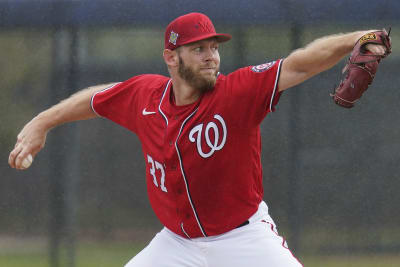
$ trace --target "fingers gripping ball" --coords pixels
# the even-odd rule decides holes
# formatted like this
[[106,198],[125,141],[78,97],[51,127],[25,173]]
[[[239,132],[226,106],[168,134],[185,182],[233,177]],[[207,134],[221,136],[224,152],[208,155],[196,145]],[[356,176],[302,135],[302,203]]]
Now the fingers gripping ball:
[[24,158],[21,164],[22,168],[25,169],[29,168],[31,165],[33,161],[33,158],[31,154],[30,154],[25,158]]
[[[370,84],[372,84],[374,78],[381,59],[385,57],[391,53],[390,29],[388,34],[384,28],[382,31],[371,32],[364,35],[359,39],[353,49],[350,57],[342,72],[345,76],[338,86],[331,95],[333,98],[334,102],[340,106],[347,108],[352,108],[354,104],[362,95],[367,89]],[[376,55],[366,49],[366,44],[375,44],[384,46],[386,51],[384,55]]]

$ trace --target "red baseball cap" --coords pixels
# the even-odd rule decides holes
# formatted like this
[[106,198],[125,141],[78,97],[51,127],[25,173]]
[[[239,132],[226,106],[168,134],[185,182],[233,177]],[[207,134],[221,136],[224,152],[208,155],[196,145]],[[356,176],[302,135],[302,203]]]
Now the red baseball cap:
[[213,37],[216,37],[218,42],[225,42],[231,39],[233,37],[228,34],[224,34],[216,33],[214,26],[211,20],[205,15],[201,13],[190,13],[179,17],[172,21],[167,27],[165,33],[165,49],[174,50],[180,46],[201,40],[206,39]]

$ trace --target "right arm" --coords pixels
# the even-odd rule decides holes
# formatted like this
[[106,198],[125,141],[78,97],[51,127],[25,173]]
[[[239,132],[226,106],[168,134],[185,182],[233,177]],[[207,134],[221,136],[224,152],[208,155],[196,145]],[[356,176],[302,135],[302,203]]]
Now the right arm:
[[104,84],[87,88],[76,93],[50,108],[40,113],[29,122],[26,124],[17,137],[17,141],[14,148],[9,155],[9,164],[12,168],[23,169],[21,165],[23,161],[30,153],[33,157],[44,147],[48,131],[53,128],[68,122],[90,119],[97,116],[92,109],[90,104],[92,96],[97,92],[109,87],[114,84]]

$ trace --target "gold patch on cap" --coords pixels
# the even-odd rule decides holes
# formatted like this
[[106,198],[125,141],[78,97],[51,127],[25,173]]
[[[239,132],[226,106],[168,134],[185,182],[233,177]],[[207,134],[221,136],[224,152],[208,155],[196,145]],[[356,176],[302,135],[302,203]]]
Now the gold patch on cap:
[[169,42],[175,45],[176,45],[176,44],[179,34],[172,31],[171,30],[170,39],[169,37]]
[[377,35],[376,37],[375,33],[368,33],[366,34],[360,38],[360,44],[362,44],[368,41],[375,40],[377,40]]

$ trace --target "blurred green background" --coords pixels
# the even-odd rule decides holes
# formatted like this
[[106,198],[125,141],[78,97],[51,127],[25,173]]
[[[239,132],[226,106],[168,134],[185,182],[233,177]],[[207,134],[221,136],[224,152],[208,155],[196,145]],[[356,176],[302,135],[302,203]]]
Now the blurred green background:
[[[366,3],[373,5],[379,1],[354,1],[347,6],[344,1],[327,1],[322,4],[317,1],[253,1],[251,5],[245,1],[222,1],[218,3],[165,2],[151,1],[92,1],[27,1],[0,1],[0,52],[1,56],[0,73],[0,266],[12,267],[37,266],[122,266],[148,243],[161,226],[151,209],[146,195],[145,170],[140,144],[136,136],[106,120],[98,119],[62,126],[50,132],[45,150],[38,154],[32,167],[25,171],[17,171],[8,167],[7,160],[19,130],[35,115],[81,88],[100,83],[122,81],[141,73],[168,74],[162,58],[164,28],[175,16],[192,11],[201,11],[211,16],[218,31],[233,34],[233,40],[221,46],[221,71],[226,74],[242,66],[260,64],[284,57],[294,49],[324,35],[363,29],[373,29],[392,26],[393,54],[381,63],[374,83],[352,110],[344,110],[333,103],[329,94],[340,81],[344,60],[332,69],[284,93],[275,113],[268,116],[261,125],[263,148],[265,199],[282,235],[287,237],[289,245],[305,266],[400,266],[400,183],[399,174],[400,128],[399,93],[400,75],[398,19],[387,15],[400,10],[397,1],[381,1],[379,12],[369,13]],[[347,19],[334,19],[339,13]]]

